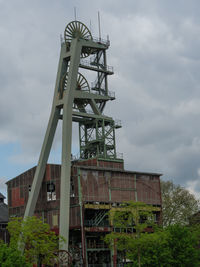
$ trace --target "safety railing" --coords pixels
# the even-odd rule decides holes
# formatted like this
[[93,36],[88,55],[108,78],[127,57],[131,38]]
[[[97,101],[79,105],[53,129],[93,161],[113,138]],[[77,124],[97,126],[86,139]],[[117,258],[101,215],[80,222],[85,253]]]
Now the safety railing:
[[[97,65],[99,64],[95,65],[96,66],[98,66],[94,69],[99,70],[107,71],[112,72],[114,71],[114,70],[113,66],[103,65],[101,64]],[[94,65],[93,65],[91,60],[87,60],[81,59],[80,61],[80,65],[88,67],[90,67],[94,68],[94,67]]]
[[[103,96],[108,96],[112,98],[115,98],[115,92],[113,91],[109,91],[106,93],[105,89],[101,88],[97,88],[93,86],[95,84],[93,83],[90,85],[92,86],[91,89],[92,87],[91,93],[92,93]],[[96,88],[96,90],[94,89],[92,88]]]
[[[92,40],[93,41],[96,43],[101,44],[108,46],[110,46],[110,40],[108,38],[106,39],[98,37],[93,37]],[[60,37],[60,41],[61,45],[65,43],[65,41],[61,33]],[[86,40],[90,40],[90,38],[83,38]]]
[[109,46],[110,46],[110,41],[107,37],[107,39],[103,39],[99,37],[93,37],[93,41],[97,43],[103,44]]
[[98,225],[95,223],[95,220],[84,220],[84,226],[89,227],[95,227],[93,226],[100,227],[109,227],[110,226],[108,221],[106,221],[102,220]]

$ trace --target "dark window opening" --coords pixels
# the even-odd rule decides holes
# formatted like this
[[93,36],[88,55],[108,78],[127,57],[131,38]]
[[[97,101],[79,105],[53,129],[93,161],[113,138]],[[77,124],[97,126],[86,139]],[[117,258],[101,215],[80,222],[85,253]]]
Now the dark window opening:
[[47,185],[47,201],[52,201],[56,200],[56,196],[55,183],[53,182],[48,182]]

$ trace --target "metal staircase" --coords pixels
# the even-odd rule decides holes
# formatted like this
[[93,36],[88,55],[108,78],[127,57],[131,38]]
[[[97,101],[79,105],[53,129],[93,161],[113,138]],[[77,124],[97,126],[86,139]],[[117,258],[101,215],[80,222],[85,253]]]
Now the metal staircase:
[[108,211],[106,210],[98,210],[95,215],[91,221],[91,224],[94,226],[99,226],[103,220],[106,216]]

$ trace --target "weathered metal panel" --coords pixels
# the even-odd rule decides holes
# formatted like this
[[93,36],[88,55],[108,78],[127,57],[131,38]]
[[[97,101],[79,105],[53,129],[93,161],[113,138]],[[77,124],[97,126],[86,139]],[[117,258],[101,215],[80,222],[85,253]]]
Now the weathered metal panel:
[[[138,175],[135,181],[135,174],[128,173],[124,172],[112,171],[101,171],[81,170],[82,175],[81,176],[82,196],[84,201],[93,202],[118,202],[118,203],[131,200],[136,201],[136,195],[138,200],[149,204],[161,205],[159,177],[148,175]],[[111,197],[109,200],[109,192]]]
[[48,164],[47,163],[45,174],[45,180],[47,181],[51,180],[51,170],[52,166]]
[[70,225],[71,229],[73,226],[73,228],[80,227],[81,223],[80,207],[78,206],[74,207],[71,207],[70,210]]
[[108,180],[106,176],[100,176],[95,179],[98,179],[98,198],[100,202],[107,202],[109,200],[108,197]]
[[103,202],[107,202],[109,201],[109,197],[108,178],[105,172],[101,171],[97,171],[81,170],[81,181],[82,193],[82,197],[84,201],[93,202],[98,201]]
[[[73,205],[77,207],[71,207],[70,216],[70,227],[80,227],[81,222],[80,219],[80,212],[79,201],[92,203],[98,206],[99,205],[105,203],[119,203],[131,200],[136,201],[136,195],[138,200],[150,204],[157,205],[161,205],[160,179],[158,175],[142,174],[137,174],[137,177],[134,173],[110,169],[102,168],[102,170],[91,167],[91,169],[83,169],[79,166],[72,166],[72,174],[71,179],[73,186],[71,186],[71,192],[70,205]],[[60,204],[60,165],[47,165],[46,173],[42,185],[39,195],[36,207],[36,213],[43,214],[52,226],[52,216],[59,214]],[[29,193],[29,187],[32,183],[33,177],[35,172],[35,168],[33,168],[8,182],[8,193],[9,215],[23,216]],[[53,181],[55,185],[56,195],[56,200],[47,201],[47,182]],[[80,190],[78,184],[79,174],[78,167],[80,170]],[[90,164],[97,164],[96,160],[92,160]],[[79,199],[79,192],[83,199]]]
[[95,159],[90,159],[86,160],[76,161],[75,164],[81,166],[88,166],[95,167],[95,166],[104,168],[115,169],[119,169],[123,170],[124,168],[124,162],[122,161],[108,161],[100,159],[93,158]]
[[90,159],[86,160],[76,161],[75,164],[81,166],[97,166],[97,160],[95,157],[94,159]]
[[20,187],[16,187],[12,188],[12,207],[18,207],[24,205],[24,198],[20,198]]
[[159,177],[154,176],[142,175],[138,175],[137,178],[137,191],[138,201],[141,201],[149,204],[156,205],[161,205],[161,194]]
[[112,172],[112,176],[110,181],[111,199],[112,202],[120,202],[132,200],[135,201],[135,182],[133,173],[132,175],[128,173],[122,172]]
[[121,169],[123,170],[124,168],[124,164],[122,160],[122,162],[108,161],[98,160],[98,166],[100,167],[114,169]]

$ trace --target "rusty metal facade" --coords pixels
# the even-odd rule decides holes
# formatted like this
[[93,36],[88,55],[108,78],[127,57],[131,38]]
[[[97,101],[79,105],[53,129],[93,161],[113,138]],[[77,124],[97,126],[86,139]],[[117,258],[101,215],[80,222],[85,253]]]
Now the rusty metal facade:
[[[94,166],[85,166],[85,163],[78,162],[71,165],[72,166],[70,202],[71,208],[71,216],[70,222],[71,227],[80,225],[80,221],[77,216],[77,205],[79,205],[80,199],[79,190],[81,190],[81,200],[83,204],[93,203],[102,204],[107,204],[120,203],[131,200],[136,201],[141,201],[152,205],[161,206],[160,174],[145,173],[133,172],[115,168],[104,168],[93,165]],[[46,170],[36,207],[35,213],[41,215],[42,211],[45,214],[50,211],[54,211],[59,210],[60,192],[60,165],[51,164],[47,164]],[[35,171],[35,167],[7,182],[8,188],[8,195],[9,215],[12,216],[16,215],[23,216],[24,212],[24,208],[27,202],[30,189]],[[55,183],[55,195],[56,199],[47,200],[47,187],[48,183]],[[78,188],[78,168],[80,171],[80,177],[81,189]],[[44,218],[48,219],[47,214]],[[55,212],[54,213],[59,214],[59,212]]]
[[[85,162],[79,162],[72,164],[71,187],[71,196],[70,201],[71,207],[79,204],[79,198],[80,200],[78,185],[78,169],[80,170],[80,174],[82,202],[85,203],[116,203],[120,203],[124,201],[134,200],[141,201],[149,204],[161,206],[160,174],[145,173],[133,172],[115,168],[104,168],[96,166],[85,166]],[[43,211],[56,209],[59,205],[60,195],[60,165],[51,164],[47,164],[45,174],[36,207],[36,213]],[[10,216],[15,215],[23,215],[24,211],[24,206],[26,205],[35,170],[35,167],[7,182],[8,188],[8,198],[9,212]],[[47,187],[48,183],[55,183],[55,190],[56,200],[47,200]]]
[[[118,207],[123,201],[141,201],[154,206],[156,213],[156,219],[159,224],[161,217],[161,205],[160,174],[128,171],[124,170],[124,165],[117,162],[101,161],[94,159],[86,161],[72,161],[71,174],[70,203],[70,245],[81,247],[82,259],[86,265],[83,266],[89,266],[93,258],[94,252],[97,258],[101,255],[102,251],[105,251],[105,257],[112,257],[109,249],[104,243],[100,242],[100,237],[113,230],[106,217],[108,210],[114,207]],[[35,215],[41,218],[50,225],[55,232],[59,233],[60,182],[61,166],[53,164],[47,164],[45,173],[36,206]],[[31,187],[35,171],[35,167],[7,182],[8,190],[8,196],[9,216],[23,216]],[[53,189],[49,190],[51,185]]]

